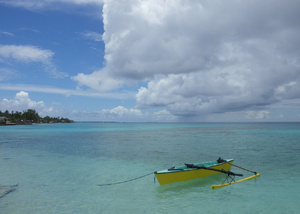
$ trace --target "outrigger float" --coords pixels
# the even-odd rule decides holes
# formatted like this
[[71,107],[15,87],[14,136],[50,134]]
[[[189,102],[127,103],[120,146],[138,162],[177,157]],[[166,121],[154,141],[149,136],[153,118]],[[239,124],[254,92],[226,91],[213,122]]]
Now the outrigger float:
[[[233,159],[229,159],[225,160],[220,158],[216,161],[207,162],[195,164],[186,164],[182,166],[174,167],[167,169],[159,171],[155,171],[154,173],[160,185],[170,184],[169,183],[185,181],[194,179],[201,178],[217,174],[222,173],[226,174],[226,178],[222,184],[218,185],[212,185],[211,188],[215,189],[233,184],[260,176],[260,174],[232,164]],[[255,175],[236,181],[235,180],[235,176],[243,176],[243,174],[238,174],[230,171],[232,166],[234,166],[252,173]],[[224,183],[226,181],[228,183]]]

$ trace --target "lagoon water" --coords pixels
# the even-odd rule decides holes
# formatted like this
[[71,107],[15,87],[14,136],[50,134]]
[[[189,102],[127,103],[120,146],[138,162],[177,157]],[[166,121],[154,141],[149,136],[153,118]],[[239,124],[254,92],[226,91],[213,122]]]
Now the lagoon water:
[[[71,124],[49,124],[26,126],[0,126],[0,185],[11,185],[18,184],[17,189],[0,199],[0,213],[7,214],[19,214],[102,213],[252,213],[300,213],[300,154],[300,123],[75,123]],[[155,171],[186,163],[194,163],[215,160],[219,157],[226,159],[233,158],[236,165],[261,173],[261,177],[218,189],[211,189],[210,185],[223,183],[224,175],[217,175],[206,178],[160,186],[158,182],[154,183],[154,175],[150,175],[134,181],[111,186],[97,186],[101,184],[123,181],[139,177]],[[232,166],[232,171],[248,176],[253,175]]]

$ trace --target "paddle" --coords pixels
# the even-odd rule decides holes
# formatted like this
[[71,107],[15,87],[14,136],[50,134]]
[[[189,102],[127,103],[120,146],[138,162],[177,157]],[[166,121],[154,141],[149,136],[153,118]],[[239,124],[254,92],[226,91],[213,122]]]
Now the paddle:
[[227,163],[231,165],[244,170],[255,174],[256,176],[257,172],[252,171],[239,166],[233,164],[221,158],[220,158],[216,161],[219,163]]
[[200,167],[201,166],[197,166],[193,164],[184,164],[189,168],[202,169],[214,171],[220,172],[228,175],[237,176],[243,176],[243,174],[239,174],[229,171],[224,170],[222,169],[223,170],[215,169],[211,168],[202,166]]

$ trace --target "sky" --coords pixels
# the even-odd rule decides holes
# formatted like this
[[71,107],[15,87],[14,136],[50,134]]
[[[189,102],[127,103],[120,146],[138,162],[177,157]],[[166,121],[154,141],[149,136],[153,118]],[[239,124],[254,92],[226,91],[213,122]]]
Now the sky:
[[269,122],[300,121],[300,0],[248,0],[107,0],[0,0],[0,110],[19,111],[34,109],[42,116],[67,117],[76,121],[161,122]]

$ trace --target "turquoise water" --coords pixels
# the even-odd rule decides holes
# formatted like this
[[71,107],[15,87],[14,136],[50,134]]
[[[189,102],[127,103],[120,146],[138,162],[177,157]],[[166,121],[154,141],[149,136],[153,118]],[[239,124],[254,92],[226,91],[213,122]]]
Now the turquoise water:
[[[10,185],[19,184],[16,190],[0,199],[0,213],[6,214],[65,213],[249,213],[300,213],[300,180],[299,176],[300,166],[300,123],[112,123],[74,123],[72,124],[61,124],[0,127],[0,185]],[[134,181],[117,185],[105,186],[98,186],[97,184],[117,182],[135,178],[149,173],[185,163],[193,163],[216,160],[218,157],[235,159],[235,164],[261,173],[261,177],[218,189],[211,189],[210,185],[223,183],[224,175],[219,175],[208,178],[159,186],[158,182],[154,183],[154,174]],[[232,171],[248,176],[252,174],[233,167]]]

